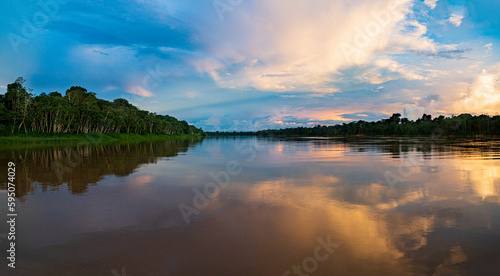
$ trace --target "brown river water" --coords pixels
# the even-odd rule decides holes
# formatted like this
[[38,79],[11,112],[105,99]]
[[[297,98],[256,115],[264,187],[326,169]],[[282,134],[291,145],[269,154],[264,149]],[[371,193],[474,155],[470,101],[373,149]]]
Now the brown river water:
[[427,139],[394,138],[347,141],[335,139],[268,139],[252,138],[212,138],[145,143],[1,148],[0,153],[1,182],[0,209],[6,222],[7,202],[6,181],[8,161],[16,164],[16,269],[7,267],[8,223],[0,223],[0,275],[106,275],[110,276],[187,275],[500,275],[500,141],[431,141]]

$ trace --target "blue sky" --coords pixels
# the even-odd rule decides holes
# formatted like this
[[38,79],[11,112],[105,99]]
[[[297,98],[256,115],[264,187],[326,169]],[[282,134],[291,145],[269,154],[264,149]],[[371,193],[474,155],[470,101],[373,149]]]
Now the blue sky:
[[57,91],[62,92],[74,85],[82,86],[105,99],[124,98],[143,109],[171,115],[207,130],[252,130],[325,124],[330,125],[353,120],[378,120],[398,111],[413,120],[425,113],[436,115],[444,114],[477,113],[497,114],[500,109],[500,16],[500,1],[402,0],[313,1],[299,0],[270,0],[97,1],[59,0],[15,1],[8,0],[0,2],[0,64],[0,87],[2,91],[19,76],[24,76],[35,93]]

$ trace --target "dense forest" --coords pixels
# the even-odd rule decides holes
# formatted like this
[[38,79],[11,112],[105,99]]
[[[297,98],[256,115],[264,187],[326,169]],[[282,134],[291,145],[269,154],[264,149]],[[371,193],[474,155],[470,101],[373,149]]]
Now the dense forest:
[[184,121],[179,121],[175,118],[167,115],[160,115],[139,109],[124,99],[116,99],[112,102],[97,98],[95,93],[89,92],[84,87],[74,86],[67,90],[64,96],[58,92],[44,93],[35,96],[30,88],[23,87],[25,80],[20,77],[13,84],[8,84],[6,93],[0,96],[0,135],[10,135],[20,133],[58,134],[63,133],[73,134],[90,133],[126,133],[149,134],[185,134],[198,135],[203,134],[202,130],[190,125]]
[[457,116],[448,117],[440,116],[433,119],[431,115],[424,114],[423,116],[415,121],[410,120],[406,118],[401,118],[401,114],[397,113],[388,118],[373,122],[368,122],[361,120],[339,125],[329,126],[302,127],[273,130],[263,130],[255,132],[208,132],[208,136],[243,136],[247,135],[287,137],[311,137],[316,136],[320,137],[351,136],[427,136],[442,137],[465,136],[474,137],[478,135],[500,135],[500,116],[491,116],[485,115],[473,116],[469,114],[464,114]]

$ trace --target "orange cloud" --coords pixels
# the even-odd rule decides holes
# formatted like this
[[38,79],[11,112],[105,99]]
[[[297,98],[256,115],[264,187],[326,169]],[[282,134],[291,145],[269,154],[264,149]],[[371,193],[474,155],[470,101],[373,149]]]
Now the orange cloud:
[[488,73],[485,69],[481,74],[477,76],[473,83],[469,87],[468,93],[459,101],[455,105],[455,110],[459,113],[464,112],[493,115],[499,114],[500,106],[500,93],[499,78],[500,74]]

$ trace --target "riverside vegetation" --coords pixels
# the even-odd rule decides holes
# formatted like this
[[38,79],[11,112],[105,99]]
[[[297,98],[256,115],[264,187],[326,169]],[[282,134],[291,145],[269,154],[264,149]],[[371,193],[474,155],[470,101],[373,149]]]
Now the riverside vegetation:
[[202,130],[168,115],[161,115],[140,109],[131,104],[127,100],[119,98],[111,102],[96,97],[96,93],[88,92],[84,87],[74,86],[67,90],[64,96],[60,92],[42,93],[34,96],[31,89],[24,86],[25,79],[20,77],[13,83],[7,85],[7,91],[4,95],[0,95],[0,129],[1,141],[10,141],[21,140],[28,141],[41,140],[48,141],[75,140],[87,138],[91,135],[100,139],[109,140],[117,139],[134,140],[155,140],[154,136],[174,136],[178,137],[204,135]]
[[339,137],[372,136],[429,136],[445,138],[462,137],[470,137],[493,136],[500,135],[500,116],[495,116],[481,115],[475,116],[468,114],[462,114],[458,116],[446,117],[441,115],[433,119],[431,115],[423,114],[422,117],[414,121],[405,118],[401,118],[401,114],[395,113],[390,118],[381,120],[374,122],[369,122],[361,120],[332,126],[325,126],[319,125],[312,127],[301,127],[281,129],[271,129],[254,132],[206,132],[210,136],[242,136],[253,135],[267,137],[271,136],[280,137]]

